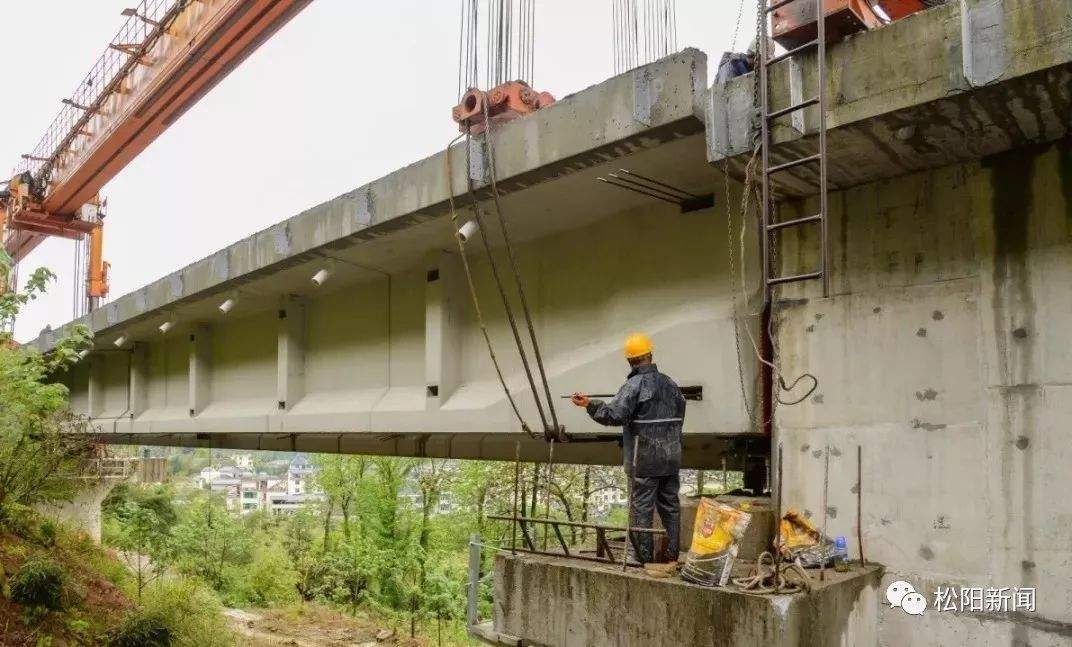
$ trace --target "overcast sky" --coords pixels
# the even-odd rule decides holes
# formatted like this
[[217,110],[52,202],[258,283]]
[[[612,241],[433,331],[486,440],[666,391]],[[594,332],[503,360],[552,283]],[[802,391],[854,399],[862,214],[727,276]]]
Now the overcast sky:
[[[252,233],[442,149],[457,132],[449,113],[457,98],[459,0],[316,0],[250,57],[107,185],[102,194],[109,202],[104,256],[111,262],[112,298],[119,297]],[[119,12],[134,0],[37,0],[33,2],[5,2],[0,56],[8,76],[0,112],[0,168],[5,178],[21,154],[31,150],[61,106],[124,21]],[[536,0],[535,86],[561,98],[613,75],[611,0]],[[46,324],[59,325],[72,318],[73,242],[50,238],[24,261],[24,271],[44,264],[60,275],[47,296],[26,308],[16,327],[18,340],[33,339]],[[711,77],[722,51],[731,48],[740,0],[677,0],[678,48],[694,46],[708,53]],[[756,2],[746,0],[736,49],[745,49],[753,36]]]

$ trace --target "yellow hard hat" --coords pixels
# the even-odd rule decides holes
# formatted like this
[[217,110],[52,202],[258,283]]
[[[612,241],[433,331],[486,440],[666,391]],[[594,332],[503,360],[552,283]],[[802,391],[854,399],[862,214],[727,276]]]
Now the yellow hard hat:
[[651,339],[645,335],[640,333],[633,333],[628,336],[624,345],[624,351],[625,357],[630,359],[640,357],[651,353],[653,349],[653,345]]

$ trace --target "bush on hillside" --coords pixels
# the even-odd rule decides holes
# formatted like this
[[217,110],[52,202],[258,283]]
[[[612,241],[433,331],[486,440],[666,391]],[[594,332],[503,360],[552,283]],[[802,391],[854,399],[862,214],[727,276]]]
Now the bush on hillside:
[[33,558],[25,562],[16,573],[11,582],[11,600],[30,608],[42,608],[52,610],[61,610],[65,605],[65,585],[68,578],[66,571],[58,564],[46,558]]
[[57,537],[57,526],[54,521],[45,518],[40,524],[38,528],[39,541],[46,547],[52,547],[56,545]]
[[145,616],[158,618],[169,631],[171,647],[228,647],[234,644],[234,638],[222,613],[223,609],[218,597],[207,587],[194,578],[178,577],[164,577],[154,582],[145,589],[141,611]]
[[107,644],[111,647],[171,647],[172,643],[171,629],[168,627],[166,619],[153,612],[138,609],[128,614],[119,625],[110,633]]

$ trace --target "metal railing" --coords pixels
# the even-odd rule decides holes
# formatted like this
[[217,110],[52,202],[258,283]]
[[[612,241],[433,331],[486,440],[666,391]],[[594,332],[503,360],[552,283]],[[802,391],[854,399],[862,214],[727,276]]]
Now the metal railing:
[[102,458],[90,459],[83,462],[77,476],[87,479],[125,479],[134,475],[138,468],[138,459],[126,457],[113,457],[109,458]]
[[[630,559],[625,537],[642,533],[655,535],[666,534],[665,529],[656,528],[616,526],[584,522],[578,522],[549,518],[536,518],[521,516],[488,515],[486,519],[510,522],[520,533],[524,547],[517,546],[516,532],[509,551],[551,556],[560,556],[604,563],[619,563],[625,565],[641,566],[639,562]],[[590,529],[595,531],[595,552],[583,550],[567,542],[560,527]],[[552,529],[562,551],[547,549],[546,528]],[[530,530],[531,525],[540,525],[545,528],[544,549],[537,548],[537,538],[534,529]],[[623,538],[615,540],[610,537],[610,533],[620,533]],[[620,559],[615,553],[614,543],[619,545]]]
[[67,150],[89,120],[99,109],[108,96],[117,90],[125,77],[137,66],[142,55],[166,30],[171,21],[185,7],[189,0],[141,0],[134,12],[123,12],[128,18],[86,76],[81,81],[35,147],[15,168],[13,174],[30,172],[39,186],[47,182],[52,170],[60,156]]

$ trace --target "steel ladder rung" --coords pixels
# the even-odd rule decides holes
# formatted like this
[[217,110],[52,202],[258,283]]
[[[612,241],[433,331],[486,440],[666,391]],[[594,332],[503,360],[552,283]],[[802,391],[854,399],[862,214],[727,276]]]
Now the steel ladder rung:
[[807,42],[772,58],[764,63],[768,67],[787,59],[818,45],[819,41],[816,39]]
[[785,6],[797,0],[781,0],[771,5],[770,5],[765,9],[766,13],[771,13],[784,6]]
[[[763,0],[764,7],[757,42],[759,46],[758,80],[762,97],[762,106],[759,112],[762,131],[762,208],[763,254],[765,298],[771,298],[773,286],[813,280],[823,281],[822,293],[825,297],[829,291],[827,236],[827,157],[826,140],[827,134],[826,113],[826,36],[827,18],[825,10],[826,0]],[[778,223],[772,210],[771,186],[774,174],[808,164],[818,163],[818,186],[820,201],[818,212]],[[768,76],[771,66],[785,61],[812,49],[816,50],[816,63],[818,71],[818,95],[778,110],[772,110]],[[819,111],[818,128],[818,149],[813,153],[778,164],[772,164],[771,153],[773,143],[770,131],[776,120],[815,105]],[[822,228],[819,236],[820,254],[818,266],[814,271],[778,276],[771,264],[772,248],[781,238],[771,233],[792,227],[817,224]],[[797,2],[801,7],[810,2],[815,6],[816,35],[813,39],[799,44],[778,55],[772,55],[768,37],[769,16],[777,10]]]
[[813,215],[767,225],[767,231],[773,231],[789,227],[801,225],[819,221],[823,218],[823,214],[819,213]]
[[815,279],[822,278],[823,273],[821,270],[802,274],[768,278],[766,283],[771,286],[775,285],[788,283]]
[[798,159],[771,167],[766,170],[767,175],[770,175],[805,164],[822,160],[822,154],[816,154],[814,155]]
[[820,97],[814,97],[812,98],[776,111],[768,114],[766,119],[772,120],[820,103]]

